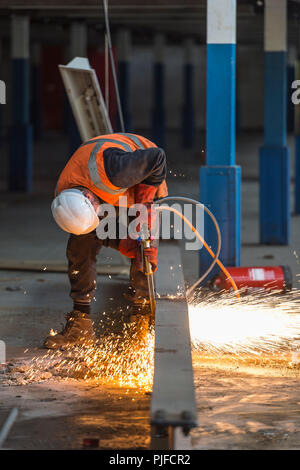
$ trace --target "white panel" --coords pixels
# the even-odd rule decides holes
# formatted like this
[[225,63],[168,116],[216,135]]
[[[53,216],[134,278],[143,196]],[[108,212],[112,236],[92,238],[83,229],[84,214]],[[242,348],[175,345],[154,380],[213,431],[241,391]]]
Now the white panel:
[[107,110],[103,98],[95,71],[91,68],[87,58],[76,57],[66,66],[59,65],[59,67],[65,87],[81,138],[83,142],[102,134],[113,133],[112,128]]
[[236,0],[207,0],[207,44],[236,44]]
[[12,58],[17,59],[25,59],[29,58],[29,28],[30,24],[29,21],[29,17],[25,16],[21,16],[13,15],[11,21],[11,38],[12,36],[11,48]]
[[264,50],[270,52],[283,51],[287,51],[287,4],[286,0],[266,0],[265,4],[264,23]]

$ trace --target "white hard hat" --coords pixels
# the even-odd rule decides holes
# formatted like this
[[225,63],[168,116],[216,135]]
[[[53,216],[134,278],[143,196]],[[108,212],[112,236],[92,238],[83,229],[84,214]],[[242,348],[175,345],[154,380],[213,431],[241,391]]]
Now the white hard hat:
[[65,231],[77,235],[85,234],[94,230],[99,225],[99,219],[93,206],[89,199],[83,195],[81,191],[77,189],[68,189],[62,191],[53,201],[51,206],[52,214],[57,224]]

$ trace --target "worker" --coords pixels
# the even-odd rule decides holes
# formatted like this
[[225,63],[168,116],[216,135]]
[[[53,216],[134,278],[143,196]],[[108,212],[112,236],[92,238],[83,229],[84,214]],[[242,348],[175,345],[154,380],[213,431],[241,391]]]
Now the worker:
[[[59,177],[51,208],[54,219],[61,229],[70,233],[66,253],[68,261],[68,275],[71,286],[70,296],[73,300],[73,311],[66,316],[67,321],[63,330],[59,333],[47,337],[43,346],[50,349],[63,349],[70,346],[89,343],[95,340],[94,326],[91,317],[91,302],[95,295],[96,283],[96,258],[102,246],[112,247],[131,259],[130,282],[127,298],[142,310],[149,309],[149,301],[146,275],[143,272],[143,266],[139,239],[130,238],[102,239],[98,238],[96,230],[99,223],[99,208],[105,203],[115,207],[118,215],[119,202],[125,200],[127,207],[137,204],[144,204],[146,208],[148,228],[151,223],[150,213],[154,200],[167,195],[166,174],[166,159],[165,152],[148,139],[134,134],[116,133],[96,137],[82,144],[71,157]],[[157,240],[153,239],[146,253],[154,272],[157,268]]]

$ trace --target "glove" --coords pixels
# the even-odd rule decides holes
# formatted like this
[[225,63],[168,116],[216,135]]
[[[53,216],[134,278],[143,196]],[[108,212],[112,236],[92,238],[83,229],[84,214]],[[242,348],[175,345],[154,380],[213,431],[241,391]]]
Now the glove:
[[[136,204],[142,204],[146,207],[147,213],[147,218],[142,221],[142,225],[145,225],[149,232],[153,234],[153,232],[156,227],[157,214],[155,210],[152,210],[154,199],[157,189],[155,186],[143,184],[138,184],[135,188],[135,200]],[[137,227],[137,231],[141,231],[138,225]]]
[[145,204],[149,204],[153,203],[157,188],[154,186],[141,183],[141,184],[136,185],[135,190],[135,201],[136,203]]
[[[128,237],[127,239],[121,239],[119,245],[119,249],[120,253],[127,257],[132,259],[135,258],[136,262],[137,269],[142,272],[144,272],[144,268],[143,264],[141,243]],[[157,255],[158,251],[157,248],[152,246],[152,247],[144,249],[144,252],[152,266],[153,273],[157,270]]]
[[[146,225],[149,231],[153,228],[156,220],[156,212],[151,210],[153,202],[157,189],[155,186],[143,184],[138,184],[135,188],[135,201],[136,203],[145,205],[147,209],[147,220],[141,222]],[[136,258],[137,268],[139,271],[143,272],[143,266],[142,251],[140,241],[128,237],[125,239],[120,239],[119,248],[120,253],[131,259]],[[157,270],[157,247],[149,247],[151,248],[146,248],[144,252],[152,266],[153,272]],[[141,228],[137,227],[137,231],[139,232]]]
[[136,240],[132,239],[129,237],[125,239],[121,239],[119,245],[118,250],[119,248],[120,253],[129,258],[135,258],[136,256],[137,251],[141,251],[140,243]]
[[[157,248],[152,246],[153,247],[145,248],[144,251],[145,256],[147,256],[148,260],[151,264],[154,273],[157,269],[157,258],[158,252]],[[140,246],[138,250],[137,249],[135,260],[136,258],[136,265],[138,270],[142,272],[144,272],[143,266],[142,251]]]

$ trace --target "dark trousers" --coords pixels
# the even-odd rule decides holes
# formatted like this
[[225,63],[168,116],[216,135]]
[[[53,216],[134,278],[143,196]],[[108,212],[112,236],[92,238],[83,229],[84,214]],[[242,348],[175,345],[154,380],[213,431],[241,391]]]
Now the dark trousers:
[[[97,236],[95,230],[93,232],[79,236],[71,234],[67,246],[68,272],[71,288],[70,296],[74,301],[83,302],[90,302],[95,294],[97,278],[96,268],[97,256],[102,246],[114,248],[118,250],[119,240],[100,240]],[[130,280],[131,285],[136,292],[136,297],[148,297],[147,277],[141,272],[137,270],[135,259],[131,259]]]

